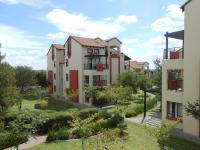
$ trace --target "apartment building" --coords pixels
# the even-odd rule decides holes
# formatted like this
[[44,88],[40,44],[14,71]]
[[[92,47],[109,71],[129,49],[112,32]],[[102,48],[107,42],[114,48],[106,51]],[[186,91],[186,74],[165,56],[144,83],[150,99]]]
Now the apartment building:
[[107,40],[103,40],[100,38],[94,38],[96,39],[82,37],[70,36],[67,40],[64,45],[52,44],[47,55],[47,63],[48,83],[49,93],[58,96],[63,96],[67,98],[66,91],[67,88],[72,89],[79,92],[79,96],[74,100],[74,102],[87,104],[91,105],[92,103],[90,99],[86,98],[84,91],[85,84],[88,84],[92,86],[96,86],[101,87],[105,85],[117,84],[120,73],[124,71],[125,61],[131,59],[125,55],[121,51],[121,41],[116,38],[112,38]]
[[[200,40],[200,21],[199,17],[200,13],[200,0],[188,0],[181,8],[184,13],[185,18],[184,21],[184,30],[174,32],[165,34],[166,40],[166,48],[164,51],[164,58],[162,64],[162,119],[166,121],[173,121],[181,118],[182,122],[176,127],[180,129],[180,134],[189,136],[194,137],[200,137],[200,122],[196,119],[186,113],[184,106],[185,106],[190,102],[194,102],[200,99],[200,53],[199,49],[200,45],[199,46]],[[176,39],[182,41],[180,47],[171,48],[169,40],[171,38]]]
[[149,63],[146,61],[142,62],[130,60],[131,61],[125,61],[125,69],[127,70],[131,70],[136,72],[142,74],[149,76],[150,74]]

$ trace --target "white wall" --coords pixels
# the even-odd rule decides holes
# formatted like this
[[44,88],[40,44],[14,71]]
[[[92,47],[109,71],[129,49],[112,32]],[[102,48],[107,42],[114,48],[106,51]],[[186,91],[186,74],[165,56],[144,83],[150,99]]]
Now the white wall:
[[[184,52],[184,90],[185,88],[184,97],[184,105],[188,105],[187,104],[188,101],[192,102],[200,99],[200,70],[200,1],[198,0],[193,0],[185,6],[185,31]],[[185,115],[183,119],[184,125],[183,123],[183,128],[185,132],[195,135],[199,136],[199,124],[198,120],[195,119],[190,116],[187,116],[185,112]]]

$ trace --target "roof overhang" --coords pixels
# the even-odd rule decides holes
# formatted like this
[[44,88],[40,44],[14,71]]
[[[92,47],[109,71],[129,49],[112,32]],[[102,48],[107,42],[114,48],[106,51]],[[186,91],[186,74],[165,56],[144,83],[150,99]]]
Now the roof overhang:
[[182,31],[178,31],[170,33],[167,32],[164,36],[175,39],[184,40],[184,30],[180,30]]
[[193,0],[189,0],[187,1],[180,7],[182,10],[183,12],[185,10],[185,6]]
[[131,58],[124,54],[124,60],[126,61],[131,60]]

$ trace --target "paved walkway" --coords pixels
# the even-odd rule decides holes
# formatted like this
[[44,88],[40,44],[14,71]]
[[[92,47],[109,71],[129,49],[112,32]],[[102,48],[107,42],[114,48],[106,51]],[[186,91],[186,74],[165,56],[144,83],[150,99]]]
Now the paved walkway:
[[[19,145],[18,149],[21,150],[25,150],[40,144],[45,142],[46,141],[46,137],[48,136],[38,136],[34,137],[31,137],[27,143],[22,143],[24,144]],[[16,150],[16,148],[14,147],[10,148],[5,149],[7,150]]]
[[159,112],[148,112],[145,118],[141,115],[135,117],[129,118],[125,118],[125,120],[133,122],[140,124],[147,125],[152,127],[156,127],[161,126],[161,113]]

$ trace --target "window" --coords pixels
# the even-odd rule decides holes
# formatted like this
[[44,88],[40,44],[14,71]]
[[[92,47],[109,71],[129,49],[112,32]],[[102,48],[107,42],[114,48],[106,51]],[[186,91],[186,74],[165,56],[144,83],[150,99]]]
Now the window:
[[168,70],[168,90],[175,90],[182,91],[183,89],[183,71],[181,70]]
[[55,62],[54,63],[54,67],[56,67]]
[[87,48],[87,53],[92,54],[93,53],[93,49],[91,48]]
[[54,92],[56,92],[56,85],[54,85]]
[[56,74],[54,72],[54,79],[56,79]]
[[66,67],[68,67],[68,59],[66,59]]
[[89,103],[90,98],[87,96],[85,96],[85,102],[88,103]]
[[99,49],[94,49],[94,54],[99,54]]
[[68,81],[68,74],[66,74],[66,81]]
[[87,74],[84,79],[84,83],[87,84],[89,84],[89,76]]
[[167,115],[168,119],[173,118],[174,119],[178,117],[182,117],[182,104],[181,103],[169,102],[168,100],[167,105]]

